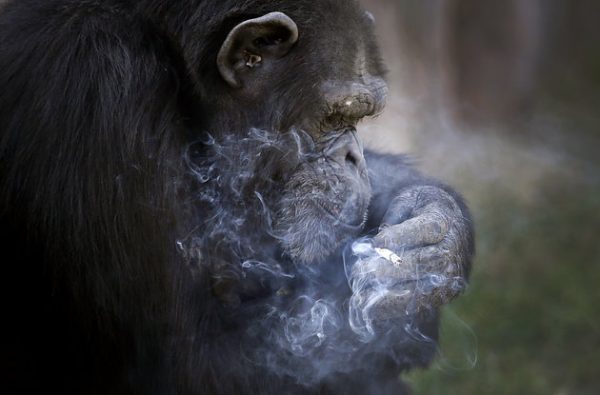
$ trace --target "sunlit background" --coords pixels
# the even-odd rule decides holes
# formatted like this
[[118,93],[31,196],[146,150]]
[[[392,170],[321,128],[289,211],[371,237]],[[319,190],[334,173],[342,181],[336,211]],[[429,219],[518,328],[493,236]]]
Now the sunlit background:
[[432,369],[411,373],[408,378],[418,394],[599,394],[600,384],[600,2],[592,0],[362,0],[365,6],[375,16],[379,38],[389,70],[390,92],[387,110],[378,120],[363,125],[362,134],[369,147],[386,151],[411,153],[423,171],[456,187],[466,197],[473,211],[477,233],[477,256],[468,292],[445,309],[440,356]]

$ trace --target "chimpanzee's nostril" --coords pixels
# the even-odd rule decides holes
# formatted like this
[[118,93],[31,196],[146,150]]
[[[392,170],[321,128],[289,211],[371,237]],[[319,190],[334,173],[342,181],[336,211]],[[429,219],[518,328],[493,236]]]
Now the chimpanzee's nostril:
[[361,143],[356,134],[354,128],[348,128],[348,129],[338,134],[334,135],[332,140],[325,142],[329,146],[324,149],[324,155],[325,157],[352,172],[357,172],[362,173],[366,167]]
[[347,152],[345,160],[348,165],[350,165],[356,167],[358,166],[358,160],[352,152]]

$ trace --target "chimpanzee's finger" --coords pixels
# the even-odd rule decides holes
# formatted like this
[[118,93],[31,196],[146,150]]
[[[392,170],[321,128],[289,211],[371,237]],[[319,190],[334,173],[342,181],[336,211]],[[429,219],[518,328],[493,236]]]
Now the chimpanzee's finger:
[[382,227],[379,232],[374,238],[374,245],[377,247],[386,248],[396,252],[415,247],[436,244],[442,241],[447,234],[451,225],[451,221],[444,208],[436,202],[426,206],[417,217],[411,218],[399,224]]
[[461,212],[454,198],[440,187],[427,185],[413,187],[403,191],[396,197],[391,202],[382,222],[383,226],[399,224],[412,217],[416,217],[428,211],[428,206],[435,202],[440,211],[448,213]]
[[380,259],[373,259],[357,263],[353,269],[354,275],[367,276],[377,280],[386,282],[409,281],[418,279],[429,273],[438,273],[446,270],[445,265],[449,258],[448,252],[436,245],[420,248],[410,250],[397,254],[387,250],[376,248],[376,250],[380,255]]

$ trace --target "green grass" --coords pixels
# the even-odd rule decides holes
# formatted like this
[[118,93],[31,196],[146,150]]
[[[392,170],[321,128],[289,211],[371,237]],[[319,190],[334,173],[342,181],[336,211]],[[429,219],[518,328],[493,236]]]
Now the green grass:
[[474,208],[478,240],[478,251],[469,291],[445,309],[443,318],[440,357],[432,369],[410,373],[405,379],[411,382],[416,394],[578,394],[598,394],[600,390],[600,188],[572,184],[561,181],[540,191],[535,205],[518,203],[499,193],[490,193],[491,198]]

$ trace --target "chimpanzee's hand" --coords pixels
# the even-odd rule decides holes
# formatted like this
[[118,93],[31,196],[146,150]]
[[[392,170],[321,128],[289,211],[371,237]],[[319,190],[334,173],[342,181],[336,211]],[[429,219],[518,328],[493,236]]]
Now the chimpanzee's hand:
[[472,252],[472,228],[465,208],[461,208],[457,199],[440,187],[427,185],[405,187],[391,203],[383,219],[381,227],[373,240],[373,246],[382,258],[360,263],[355,269],[354,275],[367,276],[370,284],[377,284],[378,288],[382,292],[377,302],[378,308],[374,318],[388,318],[426,307],[436,307],[448,302],[458,295],[465,288]]

